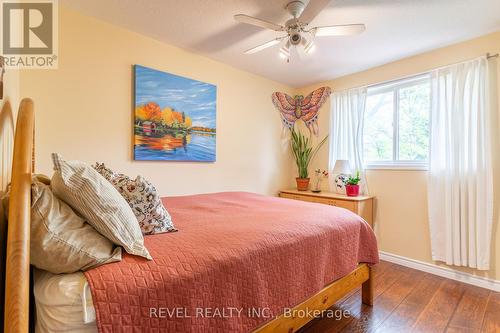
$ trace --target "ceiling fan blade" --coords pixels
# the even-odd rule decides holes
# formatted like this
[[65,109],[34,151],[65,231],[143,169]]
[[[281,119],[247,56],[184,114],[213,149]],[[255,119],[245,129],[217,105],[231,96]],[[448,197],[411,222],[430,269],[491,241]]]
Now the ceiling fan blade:
[[283,38],[277,38],[252,48],[245,51],[243,52],[246,54],[252,54],[258,52],[275,45],[280,43]]
[[296,46],[293,46],[290,51],[290,58],[293,62],[293,60],[300,61],[304,58],[303,49]]
[[252,25],[259,27],[276,31],[283,31],[284,27],[280,25],[253,17],[247,15],[241,14],[237,14],[239,15],[234,15],[234,19],[239,22]]
[[353,35],[362,33],[366,28],[364,24],[352,24],[348,25],[338,25],[330,26],[316,27],[312,29],[312,30],[316,36],[338,36]]
[[305,8],[299,18],[299,21],[307,24],[313,20],[330,2],[332,0],[310,0],[308,5]]

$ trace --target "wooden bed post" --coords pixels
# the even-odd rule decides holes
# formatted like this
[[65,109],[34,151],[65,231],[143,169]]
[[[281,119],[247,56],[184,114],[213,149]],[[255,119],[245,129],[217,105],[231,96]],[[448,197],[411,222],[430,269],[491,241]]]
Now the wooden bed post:
[[373,274],[372,267],[368,266],[369,273],[368,271],[369,276],[368,280],[363,283],[362,286],[362,302],[367,305],[372,306],[373,306],[374,293]]
[[30,277],[30,221],[31,199],[32,156],[34,120],[33,101],[29,99],[23,99],[20,105],[15,132],[14,151],[12,167],[12,173],[11,190],[9,200],[6,264],[4,324],[4,333],[27,333],[29,329]]

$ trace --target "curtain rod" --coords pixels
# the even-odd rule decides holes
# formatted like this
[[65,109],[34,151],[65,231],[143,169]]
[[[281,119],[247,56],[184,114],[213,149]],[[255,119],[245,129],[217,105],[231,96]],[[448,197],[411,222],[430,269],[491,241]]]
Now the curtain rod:
[[[462,61],[439,67],[420,72],[414,74],[410,74],[405,76],[398,77],[398,78],[385,81],[356,87],[352,88],[344,89],[341,91],[360,88],[372,88],[380,85],[389,84],[402,80],[407,79],[415,78],[421,76],[427,75],[434,70],[440,69],[449,66],[456,64],[457,64],[468,61],[469,60],[464,60],[466,61]],[[494,54],[486,53],[485,57],[489,60],[490,59],[497,58],[499,57],[499,53]]]

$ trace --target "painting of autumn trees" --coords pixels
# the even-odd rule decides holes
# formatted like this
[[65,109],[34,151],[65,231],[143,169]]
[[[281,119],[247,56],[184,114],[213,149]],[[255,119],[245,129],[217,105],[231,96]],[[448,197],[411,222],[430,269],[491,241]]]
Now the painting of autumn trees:
[[194,161],[209,162],[215,161],[216,141],[216,87],[210,84],[182,77],[141,66],[135,64],[134,147],[134,156],[136,160]]
[[192,125],[192,121],[190,117],[186,116],[185,112],[179,112],[169,107],[162,109],[156,102],[150,102],[145,105],[141,105],[136,108],[135,113],[136,121],[138,125],[147,121],[155,123],[159,126],[166,128],[177,129],[191,129]]

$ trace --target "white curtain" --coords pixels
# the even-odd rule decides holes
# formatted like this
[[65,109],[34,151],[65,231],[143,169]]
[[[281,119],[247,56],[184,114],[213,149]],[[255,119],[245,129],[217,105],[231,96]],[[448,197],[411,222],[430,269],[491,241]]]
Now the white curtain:
[[[332,93],[330,120],[329,151],[329,171],[333,170],[336,160],[348,160],[351,168],[351,173],[354,174],[359,170],[361,175],[360,190],[361,193],[368,194],[368,190],[363,164],[363,124],[367,93],[366,88],[357,88],[339,92]],[[334,177],[330,177],[330,189],[334,190],[336,187],[334,183]]]
[[428,195],[429,214],[433,260],[442,261],[449,265],[467,266],[483,270],[489,270],[492,220],[493,216],[493,191],[491,138],[489,124],[491,108],[489,97],[488,61],[485,56],[474,60],[442,68],[432,72],[432,96],[430,161]]

